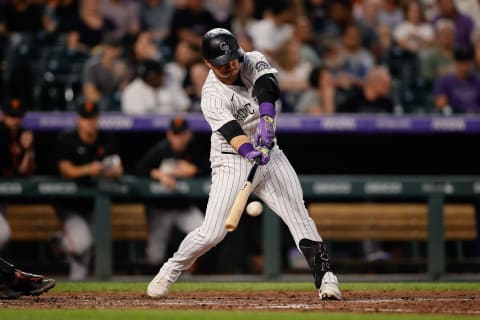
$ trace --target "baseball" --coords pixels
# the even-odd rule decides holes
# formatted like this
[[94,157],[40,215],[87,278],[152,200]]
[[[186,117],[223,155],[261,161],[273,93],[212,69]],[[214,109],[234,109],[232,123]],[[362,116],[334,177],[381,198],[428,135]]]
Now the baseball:
[[257,216],[261,214],[263,210],[263,206],[261,202],[257,201],[252,201],[247,205],[246,210],[247,214],[251,216]]

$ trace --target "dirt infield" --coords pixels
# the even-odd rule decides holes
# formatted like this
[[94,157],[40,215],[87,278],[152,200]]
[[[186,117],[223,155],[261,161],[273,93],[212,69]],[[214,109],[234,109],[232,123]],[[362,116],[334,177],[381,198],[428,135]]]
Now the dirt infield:
[[417,313],[463,315],[480,315],[480,291],[355,291],[343,291],[345,300],[341,301],[319,301],[315,292],[291,291],[234,292],[230,291],[172,292],[168,297],[161,299],[150,299],[144,293],[128,292],[114,292],[48,293],[37,298],[25,297],[15,300],[0,300],[0,308],[57,309],[167,309],[185,310],[189,309],[220,310],[244,310],[313,311],[377,313]]

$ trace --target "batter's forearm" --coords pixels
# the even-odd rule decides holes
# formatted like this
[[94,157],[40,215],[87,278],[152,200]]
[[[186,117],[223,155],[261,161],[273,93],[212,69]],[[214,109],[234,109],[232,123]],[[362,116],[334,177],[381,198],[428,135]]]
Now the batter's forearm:
[[238,152],[240,147],[245,143],[251,143],[250,139],[245,135],[239,135],[234,137],[230,140],[230,144],[234,149],[234,150]]

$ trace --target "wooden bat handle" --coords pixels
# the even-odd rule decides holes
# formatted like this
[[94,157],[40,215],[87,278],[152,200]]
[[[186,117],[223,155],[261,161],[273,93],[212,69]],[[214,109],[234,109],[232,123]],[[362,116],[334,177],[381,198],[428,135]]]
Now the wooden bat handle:
[[230,232],[235,230],[238,225],[240,219],[251,192],[252,186],[252,182],[259,164],[255,162],[250,171],[246,181],[244,185],[240,190],[235,199],[228,216],[225,222],[225,229]]

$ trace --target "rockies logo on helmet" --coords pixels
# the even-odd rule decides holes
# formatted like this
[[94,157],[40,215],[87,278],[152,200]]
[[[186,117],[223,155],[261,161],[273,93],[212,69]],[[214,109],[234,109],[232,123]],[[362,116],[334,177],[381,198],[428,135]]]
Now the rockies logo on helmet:
[[221,50],[222,50],[226,53],[230,53],[231,52],[230,47],[226,42],[221,42],[219,46]]

